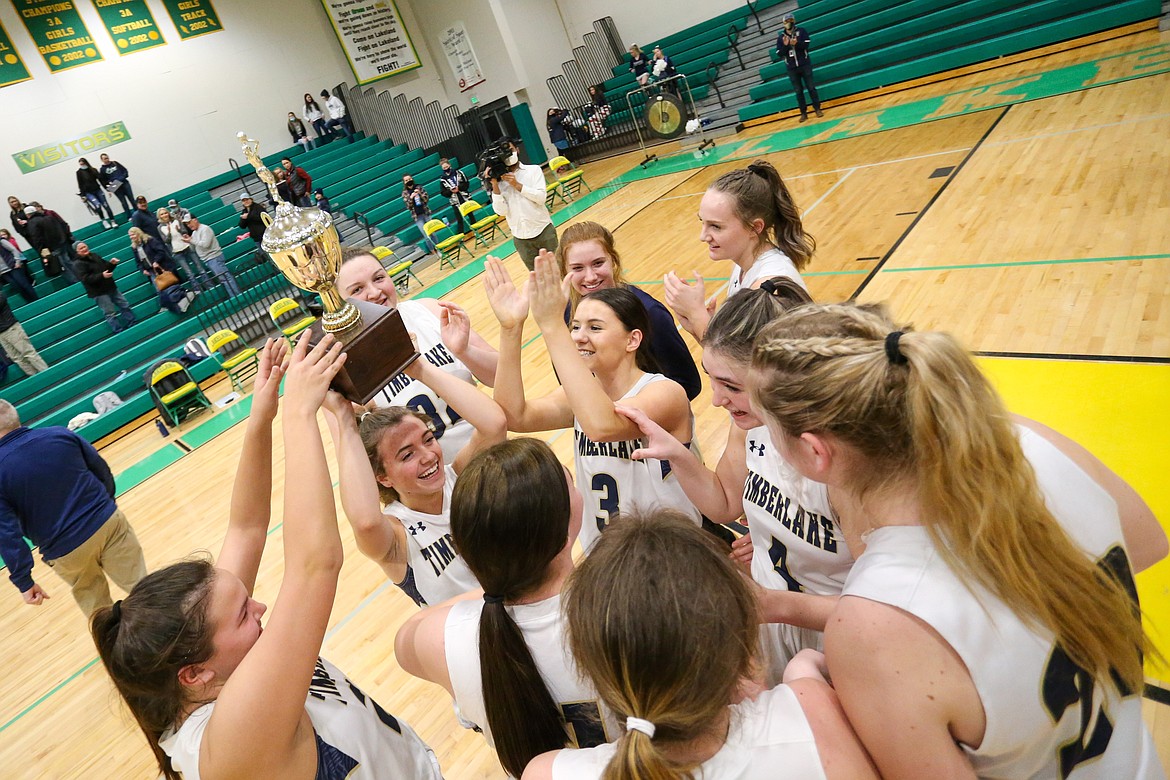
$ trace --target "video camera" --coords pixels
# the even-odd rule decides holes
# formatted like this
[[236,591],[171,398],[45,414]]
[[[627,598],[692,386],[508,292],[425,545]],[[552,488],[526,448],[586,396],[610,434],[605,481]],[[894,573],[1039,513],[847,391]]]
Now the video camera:
[[478,168],[488,179],[498,181],[509,172],[509,166],[505,161],[512,153],[512,143],[510,139],[504,138],[496,142],[482,151],[478,157]]

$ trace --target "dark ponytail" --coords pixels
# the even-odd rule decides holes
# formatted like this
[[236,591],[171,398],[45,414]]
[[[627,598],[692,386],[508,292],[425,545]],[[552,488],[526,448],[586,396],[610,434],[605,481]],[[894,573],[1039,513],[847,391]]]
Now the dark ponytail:
[[547,688],[521,632],[505,608],[505,601],[514,601],[538,589],[547,578],[549,566],[567,544],[571,504],[564,469],[547,444],[537,439],[519,438],[500,443],[479,454],[461,473],[452,494],[450,518],[453,543],[486,593],[479,626],[479,652],[485,711],[501,764],[512,777],[520,777],[529,760],[544,752],[565,747],[569,740],[562,713]]
[[657,373],[661,370],[651,348],[651,325],[645,308],[635,293],[627,287],[613,287],[598,290],[586,296],[581,300],[593,299],[600,301],[610,308],[628,331],[639,330],[642,334],[642,339],[635,353],[635,363],[640,370],[647,373]]
[[816,248],[816,240],[804,230],[800,212],[777,169],[769,162],[760,158],[743,169],[734,170],[720,176],[708,189],[727,193],[733,200],[735,212],[744,225],[750,225],[758,218],[765,224],[760,240],[770,242],[787,255],[799,271],[803,270],[811,260]]
[[162,734],[177,725],[187,701],[178,676],[181,667],[206,661],[212,654],[211,631],[207,625],[206,609],[216,568],[206,559],[180,562],[148,575],[137,584],[126,599],[96,611],[91,618],[91,631],[102,662],[150,745],[162,774],[168,780],[183,780],[159,744]]

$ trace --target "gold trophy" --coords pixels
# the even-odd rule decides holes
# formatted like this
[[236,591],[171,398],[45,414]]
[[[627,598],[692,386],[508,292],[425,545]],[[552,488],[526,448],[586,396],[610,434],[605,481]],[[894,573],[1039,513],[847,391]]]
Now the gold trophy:
[[396,308],[388,308],[357,299],[342,300],[335,284],[342,260],[340,240],[329,213],[316,208],[301,208],[284,201],[277,192],[275,178],[258,154],[258,142],[241,131],[238,135],[246,158],[269,190],[276,204],[275,214],[262,239],[261,248],[271,256],[279,269],[292,284],[321,298],[325,312],[311,327],[313,344],[329,333],[342,343],[348,357],[345,365],[333,381],[332,387],[354,402],[364,404],[374,397],[388,382],[419,356]]

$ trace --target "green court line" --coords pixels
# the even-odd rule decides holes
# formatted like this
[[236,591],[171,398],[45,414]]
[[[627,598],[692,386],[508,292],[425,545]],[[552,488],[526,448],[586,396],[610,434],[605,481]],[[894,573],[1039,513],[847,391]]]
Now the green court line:
[[30,704],[9,720],[0,726],[0,733],[2,733],[30,712],[92,667],[98,662],[99,658],[93,658],[81,668]]
[[882,273],[921,272],[1013,267],[1093,263],[1124,262],[1170,259],[1170,254],[1152,254],[1148,255],[1135,255],[1083,258],[1077,258],[1025,261],[1010,261],[990,263],[962,264],[931,266],[918,266],[882,269]]
[[178,446],[172,442],[124,470],[115,477],[116,489],[116,496],[119,497],[176,462],[187,454]]
[[251,411],[252,395],[243,398],[233,402],[224,409],[211,418],[180,437],[183,442],[193,449],[205,444],[237,424],[246,420]]

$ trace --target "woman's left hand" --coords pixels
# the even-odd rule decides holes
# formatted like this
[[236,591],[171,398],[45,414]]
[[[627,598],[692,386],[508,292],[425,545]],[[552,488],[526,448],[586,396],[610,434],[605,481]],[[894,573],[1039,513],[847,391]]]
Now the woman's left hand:
[[562,279],[559,273],[555,257],[543,248],[536,258],[530,288],[530,306],[535,321],[545,330],[549,327],[564,327],[563,315],[567,302]]

